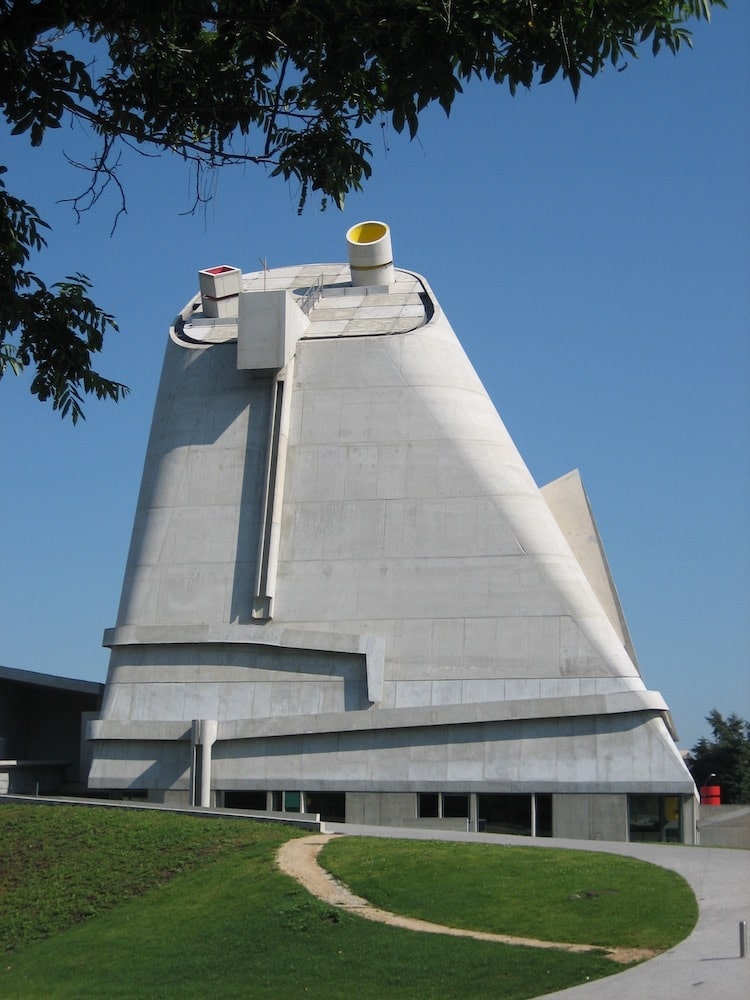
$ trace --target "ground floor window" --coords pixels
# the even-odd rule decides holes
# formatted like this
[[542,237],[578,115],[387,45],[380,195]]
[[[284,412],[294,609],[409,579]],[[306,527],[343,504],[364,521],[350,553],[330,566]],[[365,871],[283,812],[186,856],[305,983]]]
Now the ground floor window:
[[267,805],[267,793],[263,791],[235,790],[228,790],[224,792],[224,798],[223,802],[225,808],[240,809],[245,809],[255,811],[266,811]]
[[230,809],[243,809],[260,812],[270,810],[275,812],[320,814],[321,820],[333,822],[345,822],[345,793],[341,792],[296,791],[236,790],[225,790],[223,794],[223,807]]
[[534,799],[536,814],[536,826],[535,835],[539,837],[553,837],[553,818],[552,793],[545,793],[543,794],[535,794]]
[[443,816],[446,818],[468,818],[470,814],[469,809],[469,798],[468,794],[443,793]]
[[[424,792],[417,795],[417,816],[421,819],[431,819],[466,818],[480,832],[501,833],[530,836],[552,836],[552,794],[514,794],[482,793],[474,795],[459,793],[435,792]],[[475,804],[475,811],[472,819],[472,808]]]
[[342,792],[305,792],[305,809],[307,813],[319,814],[322,821],[345,823],[346,810],[345,805],[346,794]]
[[441,814],[440,809],[440,793],[419,793],[417,797],[417,814],[419,818],[439,818]]
[[628,798],[629,826],[629,838],[631,842],[657,842],[682,843],[682,804],[680,796],[649,794],[630,794]]
[[302,796],[299,791],[285,791],[283,794],[283,811],[289,813],[298,813],[302,811],[302,803],[301,805]]
[[469,818],[470,811],[469,795],[460,793],[417,793],[417,814],[419,818]]
[[510,794],[486,793],[477,795],[478,830],[486,832],[528,836],[552,836],[552,794]]

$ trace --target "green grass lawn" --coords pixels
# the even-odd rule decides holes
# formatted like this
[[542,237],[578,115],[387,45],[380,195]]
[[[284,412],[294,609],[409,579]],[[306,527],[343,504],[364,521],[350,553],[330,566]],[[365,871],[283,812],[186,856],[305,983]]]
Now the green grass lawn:
[[557,941],[665,950],[688,935],[698,919],[697,902],[688,884],[676,873],[630,858],[595,852],[443,842],[396,841],[387,843],[376,838],[341,838],[328,843],[321,854],[320,863],[359,894],[381,908],[452,926]]
[[[623,968],[595,954],[575,955],[414,933],[371,923],[321,904],[274,867],[275,851],[296,832],[286,827],[226,819],[204,819],[174,814],[59,807],[0,805],[0,924],[2,953],[0,995],[9,998],[239,998],[278,998],[286,995],[345,1000],[487,998],[521,1000],[619,971]],[[362,843],[371,858],[386,858],[403,845],[395,840]],[[494,864],[493,852],[506,849],[486,848],[486,866]],[[532,875],[528,872],[515,891],[523,894]],[[427,856],[436,845],[421,844]],[[444,877],[461,878],[458,872],[443,872]]]

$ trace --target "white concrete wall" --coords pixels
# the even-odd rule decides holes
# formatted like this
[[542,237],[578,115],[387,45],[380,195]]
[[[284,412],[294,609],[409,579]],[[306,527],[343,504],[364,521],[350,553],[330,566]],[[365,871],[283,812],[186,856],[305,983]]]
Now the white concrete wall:
[[118,625],[249,621],[254,585],[273,382],[270,378],[256,378],[250,373],[237,371],[235,343],[194,351],[182,349],[169,341],[151,430],[118,617]]
[[[540,679],[610,678],[628,688],[640,686],[637,673],[448,323],[440,314],[430,325],[405,336],[300,342],[296,362],[276,615],[296,627],[380,632],[388,637],[384,705],[430,703],[430,699],[477,700],[497,697],[499,683],[515,678],[520,697],[537,697]],[[433,689],[440,680],[453,685]]]

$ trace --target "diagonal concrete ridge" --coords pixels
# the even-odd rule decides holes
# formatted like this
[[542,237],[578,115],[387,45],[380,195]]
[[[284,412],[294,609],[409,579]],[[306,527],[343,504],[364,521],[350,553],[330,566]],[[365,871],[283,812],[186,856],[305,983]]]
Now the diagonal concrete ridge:
[[570,952],[597,952],[618,963],[627,964],[654,957],[658,953],[652,950],[628,948],[614,948],[566,942],[557,942],[451,927],[382,910],[355,894],[345,885],[337,880],[318,864],[318,856],[324,845],[336,835],[330,834],[315,834],[308,837],[290,840],[281,847],[277,854],[277,863],[280,870],[297,881],[312,894],[328,904],[373,921],[418,932],[473,938],[478,940],[543,949],[563,950]]

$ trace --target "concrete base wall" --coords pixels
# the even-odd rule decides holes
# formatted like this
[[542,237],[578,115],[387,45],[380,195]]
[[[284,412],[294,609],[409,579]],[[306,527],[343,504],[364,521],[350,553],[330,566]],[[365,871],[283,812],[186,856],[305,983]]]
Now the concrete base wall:
[[610,794],[554,794],[553,799],[553,837],[562,838],[620,841],[628,840],[628,821],[627,796]]
[[148,789],[147,798],[147,802],[173,806],[190,806],[190,794],[188,790],[158,789]]
[[688,797],[683,798],[683,842],[692,845],[696,845],[700,843],[698,828],[698,816],[699,806],[696,798],[692,796]]
[[380,794],[356,793],[346,793],[346,821],[351,823],[382,826],[405,826],[410,822],[416,822],[416,796],[412,793],[390,793]]
[[750,805],[729,806],[703,806],[700,810],[700,817],[698,822],[699,834],[699,839],[701,846],[750,849]]

